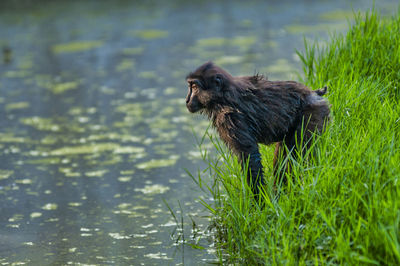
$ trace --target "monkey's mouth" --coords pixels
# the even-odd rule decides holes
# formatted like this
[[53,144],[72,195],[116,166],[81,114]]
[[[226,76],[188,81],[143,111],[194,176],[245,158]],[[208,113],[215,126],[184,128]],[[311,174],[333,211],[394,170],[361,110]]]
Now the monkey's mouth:
[[188,94],[186,98],[186,105],[188,110],[192,113],[198,112],[199,110],[203,108],[203,107],[198,100],[196,95],[194,95],[192,87],[192,84],[190,84]]

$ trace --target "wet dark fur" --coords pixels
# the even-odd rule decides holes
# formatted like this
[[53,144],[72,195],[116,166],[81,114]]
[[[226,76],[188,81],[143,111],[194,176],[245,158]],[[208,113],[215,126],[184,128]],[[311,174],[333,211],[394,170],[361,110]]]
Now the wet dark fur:
[[294,81],[269,81],[261,75],[234,77],[224,70],[211,62],[207,62],[187,76],[189,91],[186,101],[187,107],[190,112],[200,112],[206,114],[211,120],[221,138],[239,159],[242,164],[249,158],[249,166],[248,181],[252,186],[254,194],[259,194],[258,186],[264,184],[262,164],[257,143],[267,144],[277,143],[273,168],[277,171],[279,163],[278,159],[287,156],[285,146],[291,151],[296,148],[296,137],[299,141],[303,125],[303,141],[308,147],[314,132],[322,132],[330,113],[328,101],[321,97],[326,93],[326,88],[313,91],[302,84]]

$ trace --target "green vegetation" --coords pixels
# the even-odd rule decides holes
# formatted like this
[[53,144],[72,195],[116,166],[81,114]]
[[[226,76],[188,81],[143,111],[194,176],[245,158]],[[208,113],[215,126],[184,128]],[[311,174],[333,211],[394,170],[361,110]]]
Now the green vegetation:
[[154,168],[165,167],[170,166],[176,164],[176,162],[179,158],[180,157],[176,155],[172,155],[167,159],[152,159],[149,161],[141,163],[140,162],[137,166],[138,169],[150,169]]
[[5,108],[7,111],[23,109],[28,108],[30,106],[29,102],[18,102],[16,103],[11,103],[6,105]]
[[74,42],[66,43],[54,45],[52,49],[54,53],[58,54],[63,53],[69,53],[80,52],[93,49],[99,47],[103,45],[103,41],[78,41]]
[[162,38],[166,38],[169,34],[168,31],[154,29],[151,29],[147,30],[142,30],[134,31],[133,34],[138,37],[145,40],[150,40]]
[[[211,203],[203,202],[211,214],[217,250],[221,261],[252,265],[259,264],[372,264],[395,265],[400,263],[400,109],[399,101],[400,83],[400,19],[398,15],[391,18],[381,18],[375,10],[364,15],[357,14],[347,34],[332,36],[330,44],[323,48],[306,43],[305,53],[298,53],[304,65],[305,81],[311,88],[319,88],[325,85],[329,88],[328,97],[332,107],[332,118],[327,130],[317,141],[313,150],[314,156],[306,160],[301,158],[293,167],[293,181],[281,188],[279,199],[272,187],[271,173],[262,208],[254,202],[236,160],[211,136],[212,141],[217,149],[217,158],[213,158],[206,150],[201,149],[202,157],[210,164],[207,170],[213,177],[213,184],[207,184],[202,177],[204,172],[193,178],[206,193],[215,199]],[[272,162],[271,148],[262,148],[267,176],[270,171]],[[199,141],[200,149],[205,137]]]
[[64,93],[64,92],[69,90],[76,89],[78,87],[79,83],[77,82],[67,82],[63,83],[55,84],[51,89],[51,91],[55,94],[60,94]]

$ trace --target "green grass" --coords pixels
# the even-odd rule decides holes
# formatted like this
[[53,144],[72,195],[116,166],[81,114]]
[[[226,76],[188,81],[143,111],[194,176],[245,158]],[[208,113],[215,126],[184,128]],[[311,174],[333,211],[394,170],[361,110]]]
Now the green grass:
[[[304,82],[312,88],[329,87],[328,97],[332,107],[332,119],[326,131],[317,141],[313,150],[314,157],[294,163],[293,181],[284,187],[278,200],[272,188],[272,147],[261,147],[266,175],[270,182],[266,190],[263,209],[255,204],[236,159],[214,137],[209,136],[217,149],[217,153],[201,149],[204,158],[209,164],[208,173],[204,172],[193,178],[205,192],[207,197],[213,196],[212,203],[203,202],[211,214],[216,246],[221,262],[241,263],[251,265],[257,264],[373,264],[400,265],[400,107],[399,102],[400,86],[400,8],[397,16],[382,19],[375,10],[364,15],[356,14],[356,19],[346,35],[334,35],[327,46],[322,48],[305,42],[305,52],[299,54],[304,66],[305,77]],[[205,182],[205,174],[213,177],[211,184]],[[204,138],[199,141],[201,147]]]

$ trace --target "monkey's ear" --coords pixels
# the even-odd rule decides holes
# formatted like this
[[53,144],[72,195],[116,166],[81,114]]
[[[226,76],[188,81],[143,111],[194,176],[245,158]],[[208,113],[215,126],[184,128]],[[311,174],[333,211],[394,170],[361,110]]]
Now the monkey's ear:
[[221,90],[223,86],[223,76],[220,74],[216,74],[214,78],[215,82],[215,85],[217,90]]

